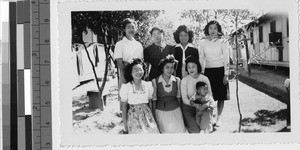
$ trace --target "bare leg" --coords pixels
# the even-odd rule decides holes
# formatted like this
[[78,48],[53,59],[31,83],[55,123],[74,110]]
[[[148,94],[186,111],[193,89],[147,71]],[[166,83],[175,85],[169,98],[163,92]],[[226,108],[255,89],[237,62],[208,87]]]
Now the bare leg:
[[223,101],[218,101],[217,104],[218,115],[221,115],[224,107],[224,101],[222,100]]
[[217,111],[218,115],[217,113],[216,123],[216,126],[219,126],[219,122],[224,106],[224,102],[222,99],[220,102],[220,99],[217,103],[217,109],[218,113]]

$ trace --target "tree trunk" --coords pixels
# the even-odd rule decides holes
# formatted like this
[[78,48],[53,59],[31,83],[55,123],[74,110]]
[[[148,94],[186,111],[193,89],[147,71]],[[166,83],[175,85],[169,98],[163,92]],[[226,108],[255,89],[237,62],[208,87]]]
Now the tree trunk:
[[[109,52],[110,46],[107,47],[107,45],[105,42],[104,44],[106,59],[105,68],[105,72],[103,78],[102,83],[99,94],[100,98],[100,102],[104,101],[102,99],[102,93],[104,89],[107,79],[108,69],[108,65],[110,60],[108,56],[109,54]],[[103,107],[103,103],[99,103],[100,107]]]
[[89,53],[85,44],[83,40],[82,43],[87,54],[89,60],[92,67],[93,72],[95,79],[96,84],[99,92],[98,95],[99,102],[99,106],[98,109],[99,107],[101,111],[103,111],[103,107],[102,94],[103,88],[102,91],[99,85],[97,75],[95,69],[95,67],[90,57]]
[[240,118],[239,119],[239,127],[238,132],[241,132],[241,126],[242,116],[240,108],[240,105],[238,91],[238,77],[239,73],[238,68],[239,70],[238,55],[238,39],[237,41],[238,33],[238,18],[239,14],[237,9],[236,11],[236,16],[235,20],[236,24],[236,34],[235,38],[236,48],[236,94],[238,109]]

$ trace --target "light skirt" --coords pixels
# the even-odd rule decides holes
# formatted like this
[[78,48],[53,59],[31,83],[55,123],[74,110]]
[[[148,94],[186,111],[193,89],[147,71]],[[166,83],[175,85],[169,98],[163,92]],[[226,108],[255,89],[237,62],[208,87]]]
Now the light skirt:
[[161,133],[188,133],[186,129],[184,124],[183,117],[180,107],[177,108],[177,109],[170,111],[164,111],[156,109],[156,118],[159,129]]

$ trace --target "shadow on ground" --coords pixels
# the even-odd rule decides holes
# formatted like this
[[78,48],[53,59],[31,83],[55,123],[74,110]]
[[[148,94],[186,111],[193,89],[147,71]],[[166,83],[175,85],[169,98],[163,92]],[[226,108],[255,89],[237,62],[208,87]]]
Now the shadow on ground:
[[[255,124],[257,124],[263,126],[268,126],[275,125],[277,121],[283,121],[287,119],[287,113],[288,113],[287,109],[281,109],[283,110],[276,111],[262,110],[258,110],[258,111],[253,114],[255,114],[255,118],[243,118],[241,122],[242,127],[241,132],[244,133],[253,133],[264,132],[260,129],[247,128],[247,127],[251,127]],[[280,130],[276,132],[290,132],[290,128],[286,127],[285,127]],[[238,131],[236,130],[231,133],[238,133]]]
[[258,110],[258,111],[254,113],[256,117],[254,118],[246,118],[242,119],[242,126],[250,126],[254,123],[256,123],[260,125],[265,126],[275,125],[277,120],[281,121],[286,120],[287,112],[288,114],[287,109],[281,109],[283,110],[276,111],[262,110]]

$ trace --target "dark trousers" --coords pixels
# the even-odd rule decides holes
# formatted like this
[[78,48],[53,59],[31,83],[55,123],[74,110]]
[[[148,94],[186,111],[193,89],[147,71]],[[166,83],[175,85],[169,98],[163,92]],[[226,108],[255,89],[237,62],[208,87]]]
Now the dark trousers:
[[198,133],[200,132],[200,128],[196,122],[196,109],[193,107],[188,105],[182,104],[182,111],[185,125],[189,133]]

